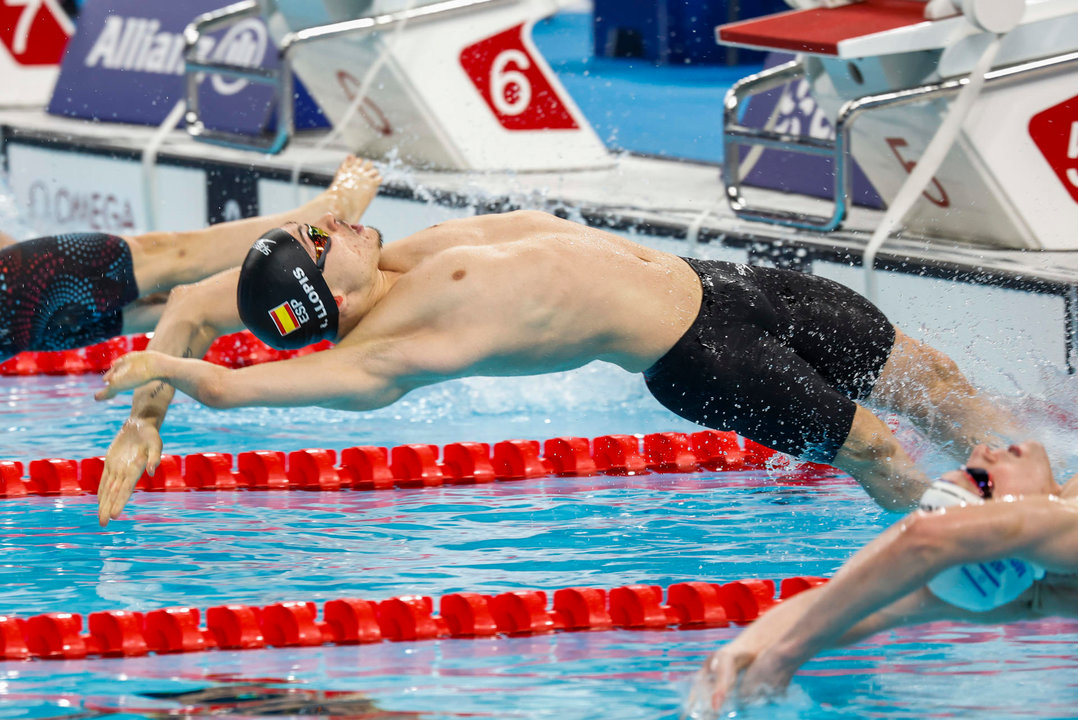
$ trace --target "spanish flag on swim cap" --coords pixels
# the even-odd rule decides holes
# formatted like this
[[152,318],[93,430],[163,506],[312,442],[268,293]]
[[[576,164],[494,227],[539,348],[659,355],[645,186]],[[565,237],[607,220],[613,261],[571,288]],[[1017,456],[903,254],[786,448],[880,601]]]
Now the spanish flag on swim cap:
[[325,339],[336,340],[339,312],[328,286],[313,260],[297,239],[283,229],[277,228],[266,233],[253,244],[241,268],[237,292],[237,303],[241,320],[254,335],[271,347],[281,350],[298,349]]

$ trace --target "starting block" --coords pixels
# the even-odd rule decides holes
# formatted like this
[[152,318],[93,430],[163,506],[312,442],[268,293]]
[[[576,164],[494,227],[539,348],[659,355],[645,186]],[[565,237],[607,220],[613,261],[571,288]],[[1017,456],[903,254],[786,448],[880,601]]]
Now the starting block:
[[[394,156],[419,167],[464,170],[517,170],[526,171],[603,168],[614,164],[605,147],[530,40],[533,23],[558,9],[558,0],[377,0],[373,3],[290,0],[247,0],[198,18],[188,29],[187,72],[191,89],[197,73],[218,73],[277,85],[278,125],[276,136],[261,140],[260,149],[277,153],[288,141],[291,131],[290,103],[280,101],[291,97],[291,69],[301,79],[350,148],[368,157]],[[220,62],[204,62],[192,54],[200,34],[249,17],[259,13],[279,49],[281,70],[257,72]],[[252,147],[245,139],[207,130],[201,125],[193,92],[188,95],[188,129],[196,138],[241,147]]]
[[[725,105],[725,180],[727,198],[739,217],[824,231],[839,228],[848,210],[850,158],[857,162],[886,203],[891,201],[922,155],[936,127],[981,54],[999,34],[1000,46],[984,85],[945,160],[905,218],[904,227],[918,235],[1005,248],[1058,249],[1073,247],[1073,228],[1078,222],[1078,96],[1073,78],[1078,66],[1078,3],[1074,0],[865,0],[828,7],[814,7],[718,27],[718,42],[798,53],[797,59],[741,81],[731,89]],[[742,148],[750,146],[833,158],[835,176],[832,214],[807,217],[747,202],[742,194]],[[749,128],[740,123],[744,103],[754,95],[794,82],[807,82],[817,103],[832,120],[833,135],[812,137],[781,133],[769,128]]]

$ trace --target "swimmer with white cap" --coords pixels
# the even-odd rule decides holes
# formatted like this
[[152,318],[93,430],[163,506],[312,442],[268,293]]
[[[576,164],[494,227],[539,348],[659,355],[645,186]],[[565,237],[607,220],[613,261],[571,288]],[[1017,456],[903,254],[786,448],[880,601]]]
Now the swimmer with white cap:
[[976,446],[963,469],[947,473],[922,495],[921,508],[902,519],[848,560],[829,582],[782,602],[709,657],[695,678],[686,715],[695,718],[716,717],[722,708],[782,692],[800,666],[823,649],[851,643],[892,627],[949,619],[988,624],[1050,617],[1078,617],[1078,474],[1061,487],[1054,479],[1046,451],[1038,442],[1025,442],[1002,449]]

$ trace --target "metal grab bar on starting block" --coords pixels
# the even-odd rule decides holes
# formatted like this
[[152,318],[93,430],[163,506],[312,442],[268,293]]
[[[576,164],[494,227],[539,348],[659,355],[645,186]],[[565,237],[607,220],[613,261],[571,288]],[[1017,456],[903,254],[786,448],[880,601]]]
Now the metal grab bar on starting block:
[[[858,117],[867,111],[906,105],[956,93],[969,82],[967,75],[910,88],[866,96],[845,102],[836,116],[834,139],[822,139],[776,132],[742,125],[739,120],[744,100],[806,76],[805,64],[800,60],[795,60],[744,78],[731,87],[725,96],[723,139],[724,148],[723,175],[726,197],[734,213],[741,218],[803,229],[830,231],[839,228],[847,215],[850,202],[850,179],[851,135],[853,124]],[[835,175],[832,212],[829,216],[798,213],[748,204],[741,193],[740,146],[753,146],[827,157],[833,159]],[[1078,51],[1009,65],[985,73],[985,83],[988,88],[1056,73],[1071,65],[1078,66]]]
[[[447,0],[420,7],[306,28],[286,34],[278,47],[279,66],[275,69],[245,66],[224,62],[213,62],[197,57],[199,41],[206,34],[260,14],[262,3],[258,0],[245,0],[199,16],[184,30],[184,48],[187,109],[185,117],[188,133],[197,140],[238,149],[258,150],[267,154],[276,154],[286,147],[294,132],[292,54],[297,48],[310,43],[346,36],[387,30],[406,22],[412,23],[445,18],[453,15],[471,12],[490,6],[510,4],[521,0]],[[215,74],[275,86],[274,104],[277,133],[265,133],[255,136],[207,128],[201,117],[198,89],[202,74]]]

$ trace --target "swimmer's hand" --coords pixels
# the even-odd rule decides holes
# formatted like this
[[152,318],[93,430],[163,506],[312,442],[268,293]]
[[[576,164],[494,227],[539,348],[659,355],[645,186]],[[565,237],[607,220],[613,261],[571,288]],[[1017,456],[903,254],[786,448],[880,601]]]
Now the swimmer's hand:
[[739,703],[746,703],[769,699],[783,694],[791,681],[794,674],[805,660],[788,656],[779,649],[781,645],[775,644],[762,652],[743,670],[737,690]]
[[735,640],[712,654],[695,675],[682,718],[694,720],[711,720],[718,717],[721,708],[733,699],[739,677],[744,669],[750,665],[756,656],[752,653],[744,651],[737,647],[739,641]]
[[716,720],[725,707],[734,708],[769,699],[783,692],[793,673],[785,675],[770,667],[768,656],[772,655],[768,650],[759,654],[751,647],[752,643],[741,642],[745,634],[712,654],[696,674],[690,692],[682,718],[694,720]]
[[121,392],[136,388],[156,378],[158,371],[158,359],[162,356],[158,352],[142,351],[129,353],[117,359],[103,377],[106,386],[95,394],[95,399],[99,401],[113,398]]
[[685,711],[688,718],[716,718],[725,706],[734,708],[771,698],[784,692],[794,673],[813,653],[804,645],[799,629],[819,594],[820,588],[814,588],[782,601],[747,627],[734,639],[712,654],[695,676]]
[[107,452],[98,493],[99,511],[99,524],[105,528],[109,521],[118,517],[126,504],[144,471],[153,476],[161,460],[162,442],[157,427],[149,421],[131,418],[124,423]]

